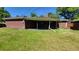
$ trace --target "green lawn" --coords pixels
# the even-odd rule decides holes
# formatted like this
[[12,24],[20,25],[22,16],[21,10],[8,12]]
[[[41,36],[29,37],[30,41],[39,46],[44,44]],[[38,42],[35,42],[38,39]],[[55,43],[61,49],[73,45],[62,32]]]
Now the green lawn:
[[70,51],[75,50],[79,50],[79,31],[75,30],[69,30],[63,29],[49,30],[28,30],[24,29],[26,30],[22,29],[12,29],[4,28],[0,28],[0,50],[11,50],[12,51],[13,50],[18,51],[22,50],[20,51],[46,51],[47,50],[52,51],[50,50],[54,51],[58,50],[59,51],[63,50],[61,51],[65,51],[69,50]]

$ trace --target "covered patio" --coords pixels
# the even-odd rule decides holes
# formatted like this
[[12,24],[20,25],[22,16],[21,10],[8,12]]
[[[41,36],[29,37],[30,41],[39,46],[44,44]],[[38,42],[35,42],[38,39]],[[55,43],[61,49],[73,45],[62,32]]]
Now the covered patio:
[[42,17],[37,18],[33,17],[31,18],[27,18],[25,21],[25,28],[28,29],[55,29],[59,28],[58,21],[55,19]]

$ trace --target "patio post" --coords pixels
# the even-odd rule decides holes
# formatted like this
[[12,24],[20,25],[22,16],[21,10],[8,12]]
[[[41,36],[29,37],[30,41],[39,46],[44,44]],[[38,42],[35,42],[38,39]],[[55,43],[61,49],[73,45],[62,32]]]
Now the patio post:
[[38,20],[36,24],[37,24],[37,30],[38,28]]
[[50,29],[50,20],[49,23],[48,29]]
[[56,22],[56,30],[57,28],[57,20]]

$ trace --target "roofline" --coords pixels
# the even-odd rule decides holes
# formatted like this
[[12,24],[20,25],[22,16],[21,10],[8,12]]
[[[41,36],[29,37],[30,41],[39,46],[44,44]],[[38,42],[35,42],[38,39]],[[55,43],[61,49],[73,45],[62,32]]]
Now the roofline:
[[6,20],[9,19],[24,19],[26,17],[10,17],[8,18],[2,18]]
[[[29,21],[60,21],[60,22],[64,22],[64,21],[66,22],[69,21],[68,19],[55,19],[55,20],[53,20],[54,18],[48,18],[48,17],[47,18],[46,17],[9,17],[9,18],[2,18],[5,19],[6,21],[11,21],[12,20],[13,21],[15,18],[18,22],[19,20],[29,20]],[[79,20],[74,20],[70,22],[75,22],[75,21],[79,21]],[[46,18],[47,20],[43,20],[44,18]],[[38,20],[35,19],[35,18],[37,18]],[[34,20],[33,20],[34,19]],[[39,19],[40,19],[40,20]]]
[[[50,18],[46,17],[48,18],[44,17],[9,17],[10,18],[2,18],[6,20],[6,21],[9,20],[7,21],[11,20],[15,20],[13,19],[19,20],[17,19],[22,20],[29,20],[30,22],[30,20],[34,21],[58,21],[58,19],[54,20],[51,20],[54,18]],[[35,18],[36,18],[38,19],[36,20]],[[43,19],[48,19],[46,20]],[[39,20],[39,19],[40,19],[41,20]]]

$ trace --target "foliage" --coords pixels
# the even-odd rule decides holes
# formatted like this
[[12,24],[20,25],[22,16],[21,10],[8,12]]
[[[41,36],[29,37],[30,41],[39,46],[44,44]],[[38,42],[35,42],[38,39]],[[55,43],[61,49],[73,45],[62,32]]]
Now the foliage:
[[31,13],[31,17],[36,17],[38,16],[34,13]]
[[4,20],[1,18],[10,17],[10,13],[7,11],[2,7],[0,7],[0,21]]
[[48,17],[58,19],[59,18],[58,15],[54,14],[50,12],[48,13]]
[[70,19],[71,20],[79,18],[79,8],[77,7],[58,7],[57,10],[57,12],[60,16],[65,18],[66,19]]

